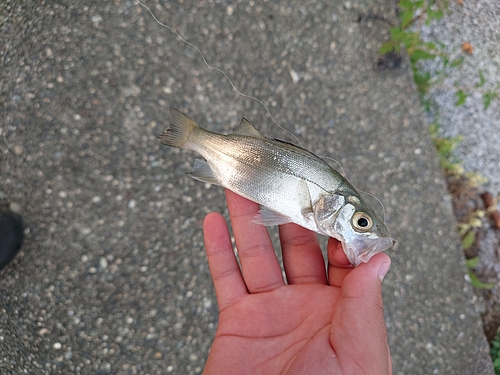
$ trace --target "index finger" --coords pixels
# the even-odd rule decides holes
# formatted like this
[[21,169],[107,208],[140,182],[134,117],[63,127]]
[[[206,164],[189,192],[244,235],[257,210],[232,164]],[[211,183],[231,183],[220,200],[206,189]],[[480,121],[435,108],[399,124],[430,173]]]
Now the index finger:
[[295,284],[317,283],[326,285],[326,274],[325,263],[317,237],[316,233],[295,224],[289,223],[288,224],[280,225],[279,229],[283,260],[284,267],[288,283]]
[[240,196],[226,189],[226,197],[237,249],[239,256],[245,282],[250,293],[255,293],[269,291],[284,285],[284,282],[279,264],[270,238],[266,228],[262,225],[253,223],[252,220],[257,214],[259,210],[259,205]]

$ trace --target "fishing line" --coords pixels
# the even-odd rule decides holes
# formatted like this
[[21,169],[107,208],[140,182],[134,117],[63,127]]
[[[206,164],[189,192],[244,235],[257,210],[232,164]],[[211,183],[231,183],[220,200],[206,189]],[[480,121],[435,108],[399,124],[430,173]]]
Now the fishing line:
[[177,32],[171,27],[159,21],[154,14],[150,8],[139,0],[136,0],[139,4],[147,10],[155,21],[162,27],[168,29],[172,33],[176,35],[182,42],[192,47],[198,52],[201,57],[203,62],[210,70],[214,70],[223,75],[227,80],[231,86],[234,91],[241,96],[255,101],[262,105],[272,120],[279,128],[287,133],[292,136],[299,145],[303,148],[302,144],[296,136],[290,131],[279,125],[264,102],[257,98],[250,95],[245,94],[238,90],[232,81],[226,73],[222,70],[216,67],[210,65],[207,61],[204,55],[199,48],[195,45],[191,43],[184,38]]
[[340,167],[341,173],[344,178],[350,182],[347,178],[347,175],[343,167],[340,162],[339,163],[336,159],[326,156],[322,156],[318,155],[319,157],[323,159],[327,159],[333,161]]
[[376,199],[382,208],[383,218],[383,222],[385,226],[386,224],[386,216],[385,207],[381,200],[374,195],[365,191],[363,191],[358,188],[356,188],[356,190],[367,195],[372,197]]
[[[381,200],[374,195],[365,191],[361,190],[357,187],[356,190],[367,195],[372,197],[376,199],[382,208],[383,218],[383,222],[385,226],[386,223],[386,218],[385,207]],[[326,156],[319,156],[320,158],[334,161],[340,168],[341,169],[341,173],[346,180],[350,183],[352,182],[350,182],[344,169],[340,162],[339,163],[336,159]]]
[[[291,135],[295,139],[299,146],[303,148],[302,144],[296,136],[290,131],[281,126],[275,119],[269,109],[264,102],[257,98],[239,91],[226,73],[222,70],[209,64],[201,50],[195,45],[185,39],[176,31],[171,27],[159,21],[150,8],[145,4],[139,0],[135,1],[148,11],[154,20],[162,27],[167,29],[176,36],[184,43],[190,46],[196,50],[202,59],[203,63],[207,66],[208,69],[216,71],[224,76],[237,94],[241,96],[255,101],[262,105],[274,123],[282,130]],[[357,190],[374,198],[379,202],[382,207],[384,224],[386,223],[385,208],[380,199],[369,193],[357,189]],[[342,175],[349,181],[342,165],[336,160],[330,157],[323,156],[322,158],[331,160],[338,164],[341,170]]]

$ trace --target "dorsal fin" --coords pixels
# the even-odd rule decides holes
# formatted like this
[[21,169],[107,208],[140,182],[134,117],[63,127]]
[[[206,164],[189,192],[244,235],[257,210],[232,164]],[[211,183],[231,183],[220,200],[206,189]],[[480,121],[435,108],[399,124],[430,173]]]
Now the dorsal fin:
[[253,137],[258,138],[265,138],[248,120],[243,117],[239,125],[233,132],[233,134],[235,134]]

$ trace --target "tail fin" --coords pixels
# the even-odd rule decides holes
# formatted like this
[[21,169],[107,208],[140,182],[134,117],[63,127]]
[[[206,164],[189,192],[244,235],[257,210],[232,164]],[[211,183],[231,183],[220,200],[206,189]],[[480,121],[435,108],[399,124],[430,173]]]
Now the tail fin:
[[170,113],[170,128],[167,130],[161,133],[158,137],[161,143],[168,146],[174,147],[183,148],[190,136],[193,130],[198,127],[195,121],[189,118],[185,115],[179,111],[175,109],[171,109],[169,113]]

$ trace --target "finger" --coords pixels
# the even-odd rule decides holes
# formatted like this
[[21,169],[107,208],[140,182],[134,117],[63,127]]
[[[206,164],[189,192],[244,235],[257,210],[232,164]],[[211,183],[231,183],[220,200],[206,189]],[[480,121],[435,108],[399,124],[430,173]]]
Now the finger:
[[233,304],[247,294],[247,290],[238,264],[234,254],[227,226],[223,217],[217,213],[211,213],[206,216],[203,226],[205,246],[210,270],[214,284],[220,312],[221,311]]
[[325,263],[317,237],[315,233],[295,224],[291,223],[279,226],[280,239],[282,251],[284,267],[288,283],[293,284],[317,283],[326,284],[326,274]]
[[328,281],[329,285],[337,287],[341,286],[344,279],[353,269],[353,268],[343,250],[341,242],[331,237],[328,242],[327,252],[328,258]]
[[342,367],[346,373],[367,373],[390,374],[390,358],[387,335],[383,312],[382,291],[382,285],[381,280],[390,266],[390,258],[385,254],[381,253],[376,255],[367,263],[362,264],[352,270],[345,278],[341,287],[340,296],[335,308],[332,321],[331,336],[332,343]]
[[284,285],[281,269],[275,254],[274,249],[266,228],[261,225],[250,222],[259,211],[259,205],[239,196],[231,191],[226,190],[226,196],[238,253],[242,267],[243,275],[247,288],[250,293],[255,293],[269,291]]

